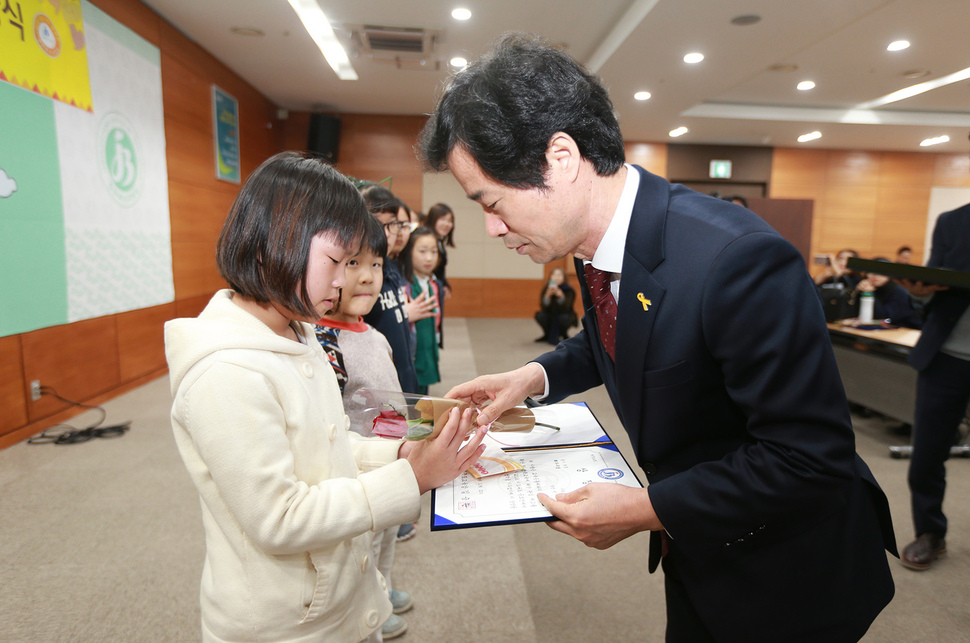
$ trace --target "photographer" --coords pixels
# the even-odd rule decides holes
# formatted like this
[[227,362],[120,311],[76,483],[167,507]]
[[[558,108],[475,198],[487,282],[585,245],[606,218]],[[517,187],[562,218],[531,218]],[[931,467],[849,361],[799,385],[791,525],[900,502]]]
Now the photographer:
[[575,296],[575,291],[565,280],[565,275],[562,268],[555,268],[550,275],[548,282],[543,288],[540,297],[540,310],[534,314],[537,322],[543,329],[543,335],[534,341],[539,342],[545,341],[553,345],[557,344],[568,336],[568,329],[577,324],[577,317],[573,307]]

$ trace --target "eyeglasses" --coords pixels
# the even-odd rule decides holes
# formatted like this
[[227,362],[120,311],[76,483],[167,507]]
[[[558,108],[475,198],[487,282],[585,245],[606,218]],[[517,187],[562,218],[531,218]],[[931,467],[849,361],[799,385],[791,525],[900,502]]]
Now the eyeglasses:
[[398,233],[405,227],[410,224],[406,222],[396,221],[392,221],[387,223],[383,224],[384,229],[388,232]]

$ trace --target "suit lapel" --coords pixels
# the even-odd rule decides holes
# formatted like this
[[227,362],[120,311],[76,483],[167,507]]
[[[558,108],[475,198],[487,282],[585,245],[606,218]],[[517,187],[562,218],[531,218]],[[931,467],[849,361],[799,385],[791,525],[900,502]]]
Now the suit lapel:
[[665,290],[650,273],[664,260],[663,236],[669,195],[669,183],[638,168],[640,172],[640,185],[634,206],[627,237],[617,305],[616,370],[616,383],[622,421],[628,431],[636,454],[642,418],[642,386],[644,366],[654,323],[661,308]]
[[622,418],[629,431],[634,450],[638,448],[638,429],[641,425],[642,380],[648,347],[655,320],[662,304],[665,291],[634,258],[627,254],[623,266],[617,310],[616,365],[618,398],[622,406]]

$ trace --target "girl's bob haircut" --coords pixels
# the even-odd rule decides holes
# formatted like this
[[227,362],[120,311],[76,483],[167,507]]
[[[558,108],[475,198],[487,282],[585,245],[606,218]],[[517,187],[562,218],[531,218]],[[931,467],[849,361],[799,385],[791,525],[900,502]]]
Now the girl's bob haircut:
[[351,256],[356,253],[371,217],[360,194],[349,180],[323,161],[293,152],[283,152],[266,160],[245,181],[224,223],[217,245],[217,264],[221,275],[233,290],[260,303],[276,304],[305,319],[316,318],[306,287],[306,274],[311,240],[318,235],[324,235],[348,249]]

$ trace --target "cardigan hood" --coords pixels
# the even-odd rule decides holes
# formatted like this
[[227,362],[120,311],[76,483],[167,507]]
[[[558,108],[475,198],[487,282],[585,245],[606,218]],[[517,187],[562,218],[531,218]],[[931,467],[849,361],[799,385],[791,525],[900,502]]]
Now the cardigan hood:
[[[262,322],[232,302],[233,291],[227,289],[217,292],[208,306],[197,318],[180,318],[165,323],[165,344],[170,373],[171,390],[174,395],[185,376],[192,367],[214,352],[229,349],[241,349],[260,350],[287,355],[306,356],[322,352],[309,324],[300,323],[303,338],[309,338],[306,344],[293,341],[276,335]],[[227,324],[233,328],[233,332],[226,332]]]

